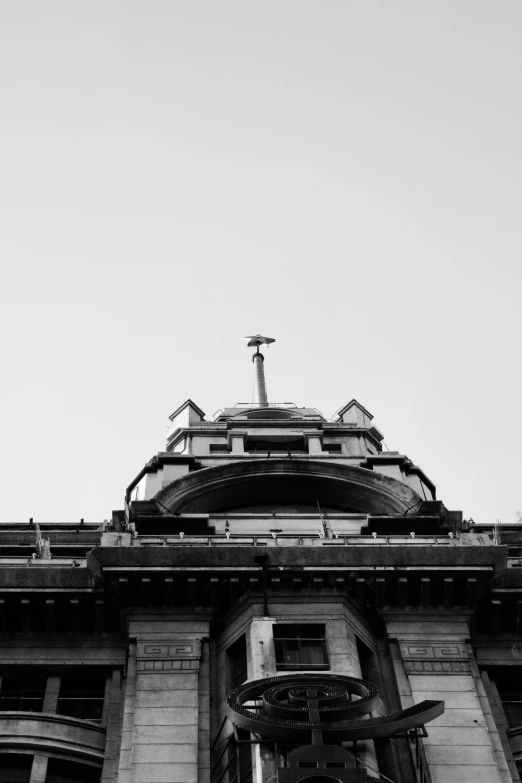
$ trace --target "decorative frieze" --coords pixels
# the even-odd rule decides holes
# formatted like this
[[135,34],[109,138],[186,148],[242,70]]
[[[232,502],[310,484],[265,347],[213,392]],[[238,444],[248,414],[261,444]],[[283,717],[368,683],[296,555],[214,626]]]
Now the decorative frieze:
[[469,662],[461,661],[431,661],[425,660],[421,661],[407,660],[404,663],[406,673],[441,673],[452,674],[469,673],[471,670]]
[[144,673],[163,671],[164,672],[182,670],[198,671],[201,654],[201,646],[200,639],[182,639],[172,642],[139,641],[137,645],[137,671]]
[[464,644],[456,643],[444,643],[436,642],[424,644],[403,642],[400,647],[406,673],[437,673],[456,674],[467,673],[471,671],[467,650]]
[[403,660],[464,660],[468,661],[468,653],[464,644],[454,643],[429,642],[425,644],[402,642],[400,645]]

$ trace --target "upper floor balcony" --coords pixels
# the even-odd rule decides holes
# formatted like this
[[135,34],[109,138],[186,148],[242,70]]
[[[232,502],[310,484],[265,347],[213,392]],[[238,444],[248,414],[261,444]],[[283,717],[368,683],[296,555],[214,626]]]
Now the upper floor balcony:
[[29,752],[37,754],[72,757],[79,760],[103,764],[106,730],[97,724],[76,718],[50,713],[36,713],[28,711],[0,711],[0,751]]

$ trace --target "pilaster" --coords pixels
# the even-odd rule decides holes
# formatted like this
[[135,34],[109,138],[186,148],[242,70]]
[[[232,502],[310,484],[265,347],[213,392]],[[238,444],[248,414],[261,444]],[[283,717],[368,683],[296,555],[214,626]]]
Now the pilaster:
[[230,449],[232,454],[245,454],[245,445],[247,433],[243,431],[233,430],[228,434],[228,445]]
[[466,645],[469,632],[464,618],[420,616],[405,620],[388,616],[386,623],[396,678],[403,709],[425,700],[443,700],[446,704],[444,714],[426,726],[428,737],[423,740],[425,755],[433,783],[510,783],[508,768],[499,743],[495,743],[494,726],[483,690],[475,663],[472,654]]
[[308,449],[308,454],[323,454],[322,443],[322,432],[318,431],[304,431],[303,435],[307,441]]
[[122,692],[121,671],[115,670],[112,675],[111,680],[110,694],[107,717],[107,729],[105,749],[105,756],[101,779],[101,783],[113,783],[117,778],[117,766],[121,743],[121,712]]
[[253,679],[269,677],[276,675],[276,665],[273,638],[273,626],[276,622],[275,618],[254,618],[249,627],[247,637],[247,656],[248,678]]
[[199,744],[206,744],[208,737],[209,690],[208,685],[208,656],[201,667],[202,639],[208,636],[208,622],[180,620],[152,616],[129,621],[129,637],[134,641],[135,663],[130,663],[124,714],[124,729],[120,759],[120,772],[129,771],[118,783],[194,783],[208,779],[209,762]]

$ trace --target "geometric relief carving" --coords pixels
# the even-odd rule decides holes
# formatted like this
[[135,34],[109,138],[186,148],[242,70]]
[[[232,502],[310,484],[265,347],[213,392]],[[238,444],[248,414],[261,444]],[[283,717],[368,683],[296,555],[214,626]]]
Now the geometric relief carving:
[[463,644],[453,643],[434,643],[426,645],[403,643],[400,645],[402,657],[404,661],[411,660],[434,660],[442,660],[446,661],[451,660],[469,660],[467,650]]
[[201,645],[198,639],[182,639],[174,641],[139,641],[137,645],[137,670],[144,673],[151,672],[185,670],[198,670],[201,653]]
[[137,670],[142,672],[174,671],[179,670],[199,670],[199,660],[149,660],[137,659]]
[[452,674],[469,673],[471,669],[468,655],[465,645],[457,643],[442,643],[414,644],[402,642],[400,647],[405,669],[408,674],[419,673],[439,673]]
[[447,660],[409,660],[404,660],[405,671],[408,673],[440,673],[453,674],[468,673],[472,670],[469,661]]
[[192,640],[182,640],[170,643],[139,642],[137,646],[137,658],[143,658],[168,659],[187,659],[200,657],[200,645],[199,640],[190,639]]

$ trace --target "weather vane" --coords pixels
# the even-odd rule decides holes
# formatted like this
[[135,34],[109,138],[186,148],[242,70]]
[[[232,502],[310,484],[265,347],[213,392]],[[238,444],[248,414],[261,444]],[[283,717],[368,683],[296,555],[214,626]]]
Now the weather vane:
[[260,345],[269,345],[275,342],[275,339],[258,334],[251,336],[247,336],[243,338],[247,343],[248,347],[256,347],[256,351],[252,357],[254,364],[254,395],[253,404],[260,407],[264,407],[268,406],[267,392],[263,366],[264,358],[259,349]]
[[258,334],[253,336],[247,336],[243,338],[247,343],[248,347],[257,347],[257,353],[259,353],[259,346],[264,344],[268,345],[275,342],[275,339]]

